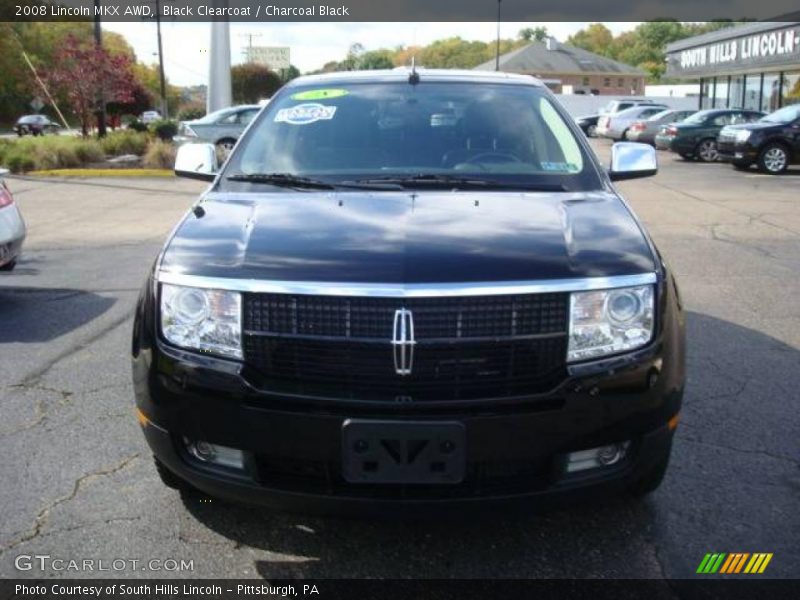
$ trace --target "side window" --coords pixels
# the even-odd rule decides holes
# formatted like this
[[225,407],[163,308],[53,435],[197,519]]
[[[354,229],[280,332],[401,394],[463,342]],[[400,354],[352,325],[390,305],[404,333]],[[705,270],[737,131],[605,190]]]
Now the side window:
[[630,108],[634,105],[633,104],[628,102],[623,102],[619,104],[617,108],[617,112]]
[[222,118],[217,122],[220,124],[233,124],[237,123],[238,117],[238,113],[233,113]]
[[725,114],[724,115],[720,115],[714,118],[712,122],[713,126],[724,126],[732,123],[733,121],[731,115]]
[[259,111],[256,109],[247,110],[239,113],[239,123],[244,125],[248,124],[254,118]]
[[647,109],[642,112],[640,116],[643,118],[649,117],[654,115],[657,113],[662,111],[664,109],[657,108],[653,108],[655,109]]

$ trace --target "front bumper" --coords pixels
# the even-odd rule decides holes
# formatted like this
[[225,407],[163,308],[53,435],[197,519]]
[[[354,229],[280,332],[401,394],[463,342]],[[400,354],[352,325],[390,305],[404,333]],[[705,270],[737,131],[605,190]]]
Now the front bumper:
[[758,159],[758,148],[747,142],[725,141],[717,139],[717,147],[719,155],[719,159],[724,162],[733,162],[741,164],[750,164],[754,162]]

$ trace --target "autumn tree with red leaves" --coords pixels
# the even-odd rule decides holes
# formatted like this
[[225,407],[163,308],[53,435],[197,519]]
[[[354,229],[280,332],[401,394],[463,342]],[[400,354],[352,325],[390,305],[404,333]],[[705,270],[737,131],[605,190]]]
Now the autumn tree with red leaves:
[[67,99],[72,110],[81,123],[82,133],[86,136],[98,107],[101,88],[106,102],[123,104],[133,101],[136,85],[132,68],[133,63],[132,58],[124,54],[111,56],[105,49],[90,42],[84,42],[71,35],[66,38],[61,52],[47,74],[47,83],[55,92]]

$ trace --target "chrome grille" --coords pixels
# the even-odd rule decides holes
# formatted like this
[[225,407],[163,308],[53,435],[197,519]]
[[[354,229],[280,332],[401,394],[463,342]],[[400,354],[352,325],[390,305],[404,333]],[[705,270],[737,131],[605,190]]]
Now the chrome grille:
[[[245,362],[269,389],[307,395],[358,400],[393,401],[438,401],[504,397],[531,394],[551,389],[565,377],[569,293],[557,293],[431,298],[387,298],[320,296],[262,293],[243,294],[244,342]],[[412,372],[399,374],[391,343],[396,310],[412,312],[415,342]]]

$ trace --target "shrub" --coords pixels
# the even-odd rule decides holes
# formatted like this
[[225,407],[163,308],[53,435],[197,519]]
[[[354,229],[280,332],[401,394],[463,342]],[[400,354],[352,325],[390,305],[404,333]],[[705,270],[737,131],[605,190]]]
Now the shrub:
[[81,164],[104,161],[105,157],[101,143],[98,140],[89,138],[80,138],[76,140],[75,150]]
[[171,141],[174,136],[177,135],[178,130],[178,126],[177,122],[170,120],[163,119],[161,120],[157,120],[150,124],[150,129],[161,141]]
[[106,156],[118,156],[128,154],[134,154],[140,156],[146,151],[148,140],[148,136],[144,133],[133,130],[121,130],[109,134],[100,140],[101,146]]
[[30,153],[30,152],[23,148],[14,148],[6,155],[5,162],[8,169],[15,173],[19,173],[34,170],[36,165],[34,159]]
[[134,119],[126,126],[130,129],[139,132],[148,132],[148,126],[138,119]]
[[156,140],[151,142],[145,154],[143,161],[143,165],[148,168],[165,168],[170,169],[174,167],[176,152],[176,148],[172,143],[159,140]]
[[192,105],[186,107],[179,111],[178,116],[178,121],[186,121],[191,120],[198,119],[206,115],[206,109],[199,105]]

